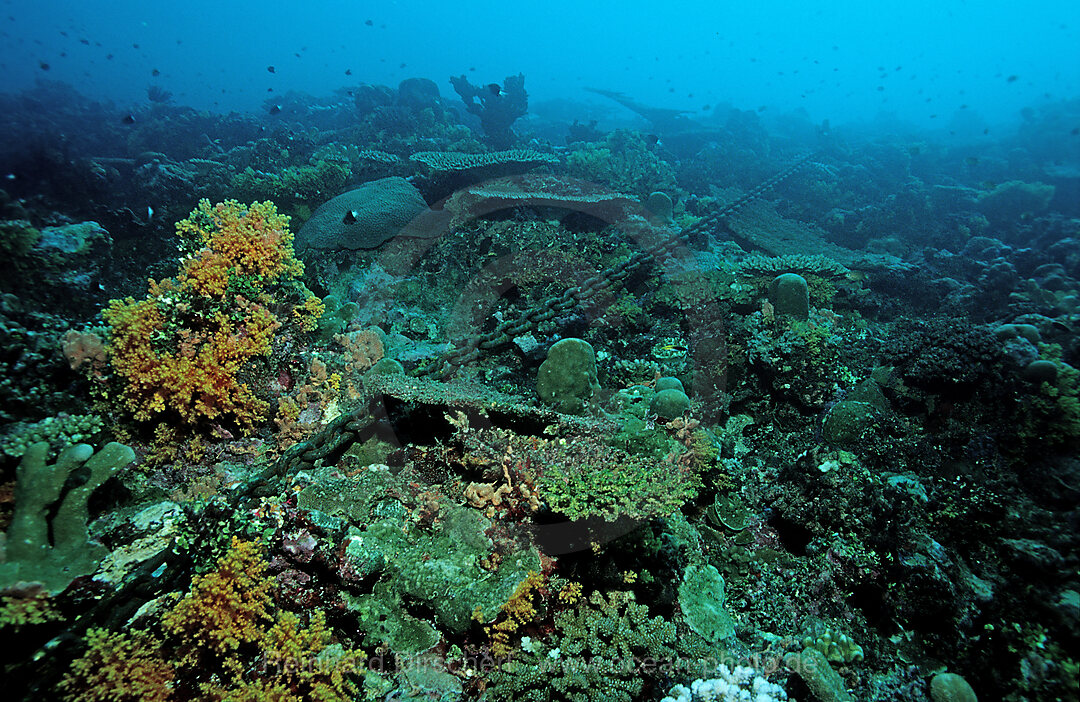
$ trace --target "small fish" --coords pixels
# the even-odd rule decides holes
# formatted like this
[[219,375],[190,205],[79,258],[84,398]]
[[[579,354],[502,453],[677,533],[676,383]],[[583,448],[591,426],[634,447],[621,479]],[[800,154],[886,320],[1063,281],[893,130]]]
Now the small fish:
[[401,64],[400,62],[399,68],[403,69],[408,65],[404,62],[402,62]]
[[40,69],[46,71],[50,70],[51,66],[47,62],[41,61],[39,61],[39,65]]
[[147,206],[147,220],[148,222],[153,219],[154,214],[154,210],[151,206]]
[[276,73],[276,68],[272,65],[268,66],[267,67],[267,71],[270,73]]
[[269,108],[269,114],[274,115],[279,114],[282,110],[282,106],[275,104]]
[[114,58],[114,54],[111,53],[106,56],[107,61],[108,60],[112,60]]
[[152,76],[156,77],[160,75],[160,70],[155,68],[152,71]]
[[122,123],[129,125],[134,124],[136,121],[133,115],[129,113],[122,118]]
[[1080,135],[1080,127],[1074,127],[1070,132],[1071,135],[1075,136]]
[[366,20],[365,20],[364,24],[369,27],[373,26],[374,24],[372,19],[368,19]]
[[7,180],[11,181],[16,179],[16,177],[14,173],[9,173],[4,176],[5,180]]
[[498,96],[502,94],[502,90],[500,85],[496,83],[491,83],[486,86],[489,92],[493,94],[494,96]]
[[132,48],[137,50],[140,49],[140,45],[137,43],[133,43],[132,46]]
[[345,71],[345,75],[350,76],[352,75],[352,73],[351,69],[346,69]]
[[1018,81],[1018,75],[1013,75],[1008,76],[1007,81],[1007,82],[1011,83],[1016,81],[1017,79]]

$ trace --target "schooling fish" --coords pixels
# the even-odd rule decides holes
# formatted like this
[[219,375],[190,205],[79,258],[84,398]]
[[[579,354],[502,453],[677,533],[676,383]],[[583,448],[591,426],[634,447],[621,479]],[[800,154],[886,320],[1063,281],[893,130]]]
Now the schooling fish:
[[122,122],[128,125],[134,124],[136,121],[133,115],[129,113],[123,117]]
[[274,105],[269,108],[269,112],[271,115],[275,115],[281,112],[283,108],[279,105]]

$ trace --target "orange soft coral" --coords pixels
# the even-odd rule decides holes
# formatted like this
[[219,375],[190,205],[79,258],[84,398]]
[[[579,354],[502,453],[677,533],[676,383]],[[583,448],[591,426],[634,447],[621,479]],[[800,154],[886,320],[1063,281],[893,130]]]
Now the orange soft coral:
[[[270,309],[284,307],[273,295],[304,272],[294,255],[288,217],[278,214],[272,202],[255,203],[248,207],[231,200],[212,206],[204,199],[190,216],[177,224],[177,231],[188,249],[177,278],[150,282],[147,299],[113,300],[103,316],[112,329],[107,349],[112,367],[125,382],[121,391],[123,403],[137,421],[149,421],[161,412],[173,412],[187,425],[227,419],[249,432],[266,419],[267,402],[239,379],[253,358],[270,355],[274,335],[282,323]],[[321,302],[307,292],[299,327],[308,331],[321,312]]]
[[253,357],[270,353],[272,336],[279,324],[269,311],[258,305],[249,305],[241,323],[233,323],[224,313],[216,312],[196,339],[190,332],[183,334],[175,350],[157,350],[154,342],[163,336],[164,320],[156,300],[135,301],[129,298],[123,301],[114,300],[102,315],[112,328],[109,349],[112,366],[127,382],[122,392],[125,405],[138,421],[147,421],[159,413],[169,410],[176,412],[185,423],[195,424],[201,420],[227,416],[248,430],[264,418],[268,404],[256,396],[237,376],[242,366]]
[[177,234],[200,247],[184,262],[180,275],[181,283],[189,285],[201,294],[217,297],[224,295],[231,276],[256,276],[271,279],[281,277],[296,278],[303,274],[303,264],[295,258],[292,246],[293,236],[289,229],[289,217],[278,214],[272,202],[255,202],[248,208],[231,199],[213,206],[204,198],[188,218],[176,223]]

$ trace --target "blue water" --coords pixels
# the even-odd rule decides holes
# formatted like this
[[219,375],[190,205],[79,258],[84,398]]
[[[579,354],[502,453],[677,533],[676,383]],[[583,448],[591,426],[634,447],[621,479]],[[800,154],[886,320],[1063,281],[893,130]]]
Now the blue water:
[[833,124],[887,117],[929,126],[942,125],[965,111],[992,125],[1014,120],[1020,110],[1080,94],[1080,3],[1063,1],[1030,3],[1004,2],[778,2],[572,2],[553,0],[539,5],[502,2],[225,2],[4,2],[0,92],[25,88],[41,77],[70,82],[89,95],[137,105],[145,101],[145,87],[154,83],[174,93],[177,103],[221,111],[256,109],[269,96],[295,90],[317,95],[364,82],[394,85],[408,76],[430,77],[451,97],[448,76],[467,73],[474,83],[501,81],[504,76],[524,72],[534,108],[547,100],[566,98],[596,103],[600,116],[617,107],[582,90],[589,85],[624,92],[648,103],[697,112],[720,103],[773,113],[804,109],[814,121],[829,119]]

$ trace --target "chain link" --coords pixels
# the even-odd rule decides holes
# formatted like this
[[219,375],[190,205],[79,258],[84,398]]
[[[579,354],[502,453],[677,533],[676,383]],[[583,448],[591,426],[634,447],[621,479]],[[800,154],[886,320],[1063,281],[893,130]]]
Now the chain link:
[[435,361],[417,370],[416,374],[422,377],[437,375],[446,379],[458,368],[480,356],[478,350],[493,351],[511,343],[514,338],[537,328],[540,324],[568,311],[579,303],[613,287],[627,278],[648,261],[669,255],[692,237],[717,229],[723,220],[777,185],[808,163],[813,154],[808,154],[763,182],[739,198],[708,215],[687,229],[676,231],[633,255],[628,259],[589,278],[578,286],[569,288],[559,295],[548,298],[511,319],[502,321],[491,331],[464,345],[458,345]]
[[[437,360],[417,370],[416,375],[449,377],[458,368],[479,359],[482,351],[493,351],[512,342],[513,338],[535,329],[542,323],[568,311],[584,301],[614,286],[627,278],[648,261],[668,255],[692,237],[715,229],[726,218],[777,185],[809,161],[812,155],[807,155],[762,183],[741,197],[707,216],[688,229],[676,231],[620,263],[543,301],[512,318],[503,320],[490,332],[460,340]],[[346,450],[357,442],[367,440],[381,424],[387,424],[384,405],[377,399],[336,418],[315,436],[290,448],[275,462],[238,488],[232,495],[238,499],[264,493],[269,483],[277,477],[313,468],[329,456]]]

